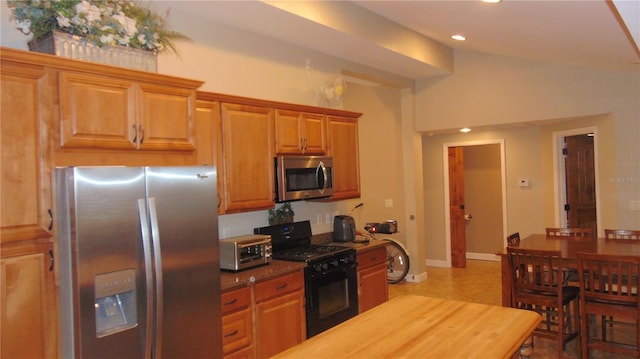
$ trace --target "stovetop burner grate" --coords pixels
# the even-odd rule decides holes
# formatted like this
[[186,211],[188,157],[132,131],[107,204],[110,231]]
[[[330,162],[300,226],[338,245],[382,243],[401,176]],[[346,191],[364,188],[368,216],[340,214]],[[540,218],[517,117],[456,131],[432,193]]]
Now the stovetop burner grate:
[[272,248],[272,258],[282,260],[305,262],[306,263],[328,259],[341,254],[349,253],[352,249],[346,247],[330,245],[311,244],[311,228],[310,221],[305,221],[268,226],[254,229],[254,233],[259,234],[267,234],[271,236]]
[[305,262],[319,261],[333,257],[341,254],[350,252],[351,248],[337,246],[323,245],[308,245],[306,246],[293,247],[280,251],[274,252],[272,255],[274,259],[294,261]]

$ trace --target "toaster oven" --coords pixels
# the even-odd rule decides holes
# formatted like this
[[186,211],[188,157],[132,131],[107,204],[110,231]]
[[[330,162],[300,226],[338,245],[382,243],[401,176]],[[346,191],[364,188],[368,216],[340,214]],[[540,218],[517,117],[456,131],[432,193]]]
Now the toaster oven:
[[272,248],[270,235],[245,235],[220,240],[220,266],[222,270],[238,271],[256,266],[269,264],[271,261],[271,256]]

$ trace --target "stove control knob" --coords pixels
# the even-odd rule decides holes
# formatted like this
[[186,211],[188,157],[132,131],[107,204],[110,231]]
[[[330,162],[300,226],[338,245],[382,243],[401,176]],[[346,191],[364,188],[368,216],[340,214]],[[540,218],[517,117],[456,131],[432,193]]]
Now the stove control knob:
[[337,267],[339,265],[339,261],[337,260],[333,260],[332,259],[331,264],[333,267]]
[[324,263],[323,262],[322,267],[324,270],[328,269],[328,263]]

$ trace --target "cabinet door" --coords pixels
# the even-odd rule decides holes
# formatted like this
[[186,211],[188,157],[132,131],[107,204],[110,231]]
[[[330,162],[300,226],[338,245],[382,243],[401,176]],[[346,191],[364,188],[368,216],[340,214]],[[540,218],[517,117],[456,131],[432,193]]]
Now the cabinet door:
[[1,340],[0,345],[0,358],[55,358],[57,353],[56,342],[56,308],[51,257],[52,243],[43,243],[36,245],[31,245],[11,249],[3,248],[0,260],[0,280],[2,287],[0,294],[0,306],[1,310],[0,323]]
[[0,242],[46,238],[51,236],[50,232],[52,224],[51,209],[51,180],[49,150],[47,144],[50,107],[46,100],[52,98],[48,92],[48,77],[42,67],[21,65],[3,61],[1,65],[0,142],[2,159],[0,165],[1,175],[0,200],[1,204],[0,215]]
[[278,154],[302,154],[303,145],[302,132],[303,132],[300,112],[296,111],[280,110],[276,110],[275,121],[275,136],[276,150]]
[[221,107],[224,165],[224,180],[225,196],[223,201],[226,213],[254,210],[265,209],[274,207],[274,160],[273,109],[262,107],[223,103]]
[[138,132],[135,106],[136,90],[134,82],[116,78],[64,71],[59,71],[60,128],[60,146],[69,148],[136,149],[139,137]]
[[276,134],[276,150],[278,154],[293,154],[324,155],[326,152],[326,118],[324,114],[303,113],[298,111],[282,110],[276,110],[275,124]]
[[194,125],[195,91],[165,86],[141,84],[139,88],[138,117],[138,139],[139,149],[181,151],[195,151]]
[[388,299],[387,268],[386,264],[383,263],[358,271],[359,297],[359,312],[362,313],[374,307],[387,301]]
[[360,197],[359,157],[358,150],[358,135],[357,120],[355,119],[332,116],[328,116],[329,138],[330,143],[329,150],[329,154],[333,156],[334,166],[333,177],[334,193],[331,200],[337,200]]
[[304,142],[304,150],[305,154],[316,155],[325,155],[327,147],[326,130],[326,116],[321,114],[302,113],[302,118],[304,134],[303,136]]
[[224,191],[223,180],[224,176],[223,171],[222,146],[220,112],[220,103],[215,101],[198,100],[196,103],[196,128],[199,130],[196,132],[197,154],[197,160],[198,164],[210,164],[215,166],[217,174],[218,214],[224,214],[224,207],[222,201]]
[[306,339],[306,330],[304,300],[304,290],[298,290],[291,293],[270,299],[256,304],[256,337],[258,341],[258,358],[268,358],[297,344],[300,343]]

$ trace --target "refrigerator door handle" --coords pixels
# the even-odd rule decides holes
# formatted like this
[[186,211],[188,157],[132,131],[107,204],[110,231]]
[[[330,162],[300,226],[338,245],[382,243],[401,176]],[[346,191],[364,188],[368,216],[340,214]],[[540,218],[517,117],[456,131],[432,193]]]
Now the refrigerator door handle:
[[151,235],[153,247],[155,276],[156,280],[156,319],[154,351],[154,359],[161,359],[162,353],[163,314],[163,287],[162,264],[162,259],[158,221],[155,198],[149,196],[149,212],[151,228]]
[[149,224],[147,216],[147,208],[145,199],[138,199],[138,206],[143,250],[146,285],[146,329],[147,327],[145,338],[145,358],[147,359],[151,358],[153,338],[153,333],[154,307],[154,300],[153,271],[152,264],[151,241],[149,229]]

